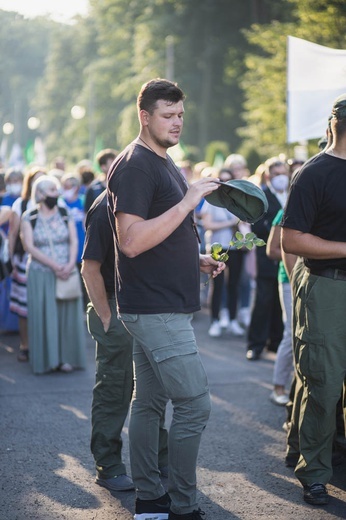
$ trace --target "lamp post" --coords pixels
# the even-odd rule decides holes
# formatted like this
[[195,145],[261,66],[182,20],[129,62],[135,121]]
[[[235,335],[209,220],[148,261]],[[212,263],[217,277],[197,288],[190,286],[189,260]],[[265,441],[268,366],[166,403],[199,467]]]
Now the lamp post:
[[29,164],[33,162],[40,166],[46,166],[46,153],[44,143],[40,134],[38,130],[41,124],[41,122],[39,118],[35,116],[30,116],[27,122],[28,127],[33,133],[33,138],[29,140],[29,142],[25,150],[25,154],[26,162]]
[[76,120],[80,120],[84,118],[86,113],[86,108],[80,105],[74,105],[71,109],[71,114],[72,118]]
[[39,128],[40,124],[40,119],[36,117],[33,116],[29,118],[27,122],[27,125],[30,130],[36,130]]
[[8,145],[9,137],[14,131],[14,124],[10,122],[6,122],[3,126],[2,129],[4,136],[1,142],[0,149],[0,162],[2,166],[6,167],[7,165],[7,157]]
[[168,35],[165,40],[166,46],[166,77],[168,80],[173,81],[174,79],[174,38],[172,35]]
[[7,136],[12,134],[14,130],[14,125],[10,122],[6,122],[3,126],[3,133]]

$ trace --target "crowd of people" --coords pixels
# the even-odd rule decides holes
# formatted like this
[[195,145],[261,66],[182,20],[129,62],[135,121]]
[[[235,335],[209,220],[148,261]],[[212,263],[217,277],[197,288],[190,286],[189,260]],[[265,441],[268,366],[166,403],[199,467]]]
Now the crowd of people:
[[[281,155],[268,158],[251,174],[243,155],[230,154],[221,167],[187,161],[175,164],[166,151],[179,142],[183,124],[185,93],[173,82],[156,79],[144,84],[138,97],[139,136],[121,152],[105,149],[96,156],[100,171],[96,176],[89,161],[82,160],[72,173],[66,172],[63,158],[57,158],[51,170],[33,165],[24,172],[11,169],[3,173],[4,187],[0,209],[0,223],[7,237],[13,272],[0,283],[0,330],[19,330],[18,362],[29,361],[34,374],[81,369],[86,367],[84,316],[86,312],[88,330],[96,342],[96,380],[93,392],[91,449],[96,463],[96,483],[113,491],[136,490],[135,519],[142,520],[155,516],[161,520],[201,520],[203,515],[196,500],[196,464],[200,439],[211,411],[208,381],[199,354],[191,320],[203,301],[210,313],[209,337],[244,337],[247,346],[244,355],[250,363],[260,360],[265,350],[275,353],[271,402],[287,408],[287,443],[286,464],[293,467],[304,489],[304,500],[314,505],[326,504],[329,498],[326,486],[332,476],[332,465],[342,461],[334,438],[344,434],[342,394],[346,369],[342,312],[345,300],[346,260],[343,197],[346,126],[346,95],[335,101],[325,140],[321,140],[321,151],[308,161]],[[268,209],[257,221],[242,221],[238,214],[204,199],[225,183],[244,179],[262,190]],[[131,406],[129,433],[131,478],[121,457],[121,431]],[[74,296],[61,299],[56,296],[57,281],[70,280],[77,270],[80,289]],[[253,232],[267,247],[236,247],[232,242],[238,233],[243,237]],[[213,243],[220,244],[220,253],[228,253],[225,262],[217,261],[209,254]],[[173,417],[169,432],[165,429],[165,408],[169,399],[173,405]],[[168,476],[167,492],[160,478]]]
[[[20,340],[17,359],[22,362],[30,361],[34,374],[41,374],[53,371],[71,372],[86,367],[84,315],[88,299],[80,274],[85,235],[86,199],[90,205],[96,196],[95,187],[101,182],[105,182],[105,174],[101,172],[105,162],[109,164],[116,156],[116,151],[112,149],[101,150],[96,158],[101,173],[96,173],[90,161],[84,160],[77,165],[72,173],[65,171],[65,162],[62,157],[57,157],[49,170],[43,166],[30,165],[24,170],[9,168],[1,173],[3,184],[0,208],[7,208],[6,215],[2,210],[2,237],[7,236],[8,248],[12,272],[0,282],[0,330],[18,331]],[[75,272],[79,273],[80,294],[73,298],[61,299],[55,298],[56,280],[73,280]]]

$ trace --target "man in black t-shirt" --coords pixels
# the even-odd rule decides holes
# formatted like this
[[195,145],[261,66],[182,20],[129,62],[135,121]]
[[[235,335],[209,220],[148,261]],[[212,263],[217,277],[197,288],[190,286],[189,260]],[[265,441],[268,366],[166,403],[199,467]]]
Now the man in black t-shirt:
[[[115,260],[112,228],[108,217],[106,189],[91,206],[86,219],[86,234],[83,254],[82,275],[91,301],[87,309],[88,330],[96,342],[96,381],[93,391],[91,449],[96,463],[97,474],[96,483],[112,491],[126,491],[134,489],[132,479],[126,475],[126,469],[121,456],[122,445],[121,434],[128,411],[132,395],[133,383],[132,350],[133,339],[117,316],[115,297],[115,281],[114,272]],[[160,424],[158,461],[161,476],[167,476],[168,455],[167,442],[168,433],[164,426],[165,414],[163,413]]]
[[[202,520],[202,513],[198,507],[196,493],[196,464],[201,435],[206,425],[210,411],[210,398],[207,377],[200,359],[191,322],[193,312],[199,310],[199,269],[216,277],[225,265],[214,260],[208,255],[199,255],[198,244],[192,212],[203,197],[218,188],[217,179],[203,179],[188,187],[183,176],[166,153],[168,148],[177,144],[182,130],[184,109],[183,104],[184,94],[176,84],[156,78],[143,86],[138,98],[138,112],[140,123],[140,135],[115,160],[108,177],[108,200],[116,218],[117,274],[117,297],[120,317],[134,339],[135,392],[131,407],[129,432],[132,475],[137,492],[135,519],[158,518],[162,520]],[[157,464],[157,445],[159,418],[169,398],[173,405],[173,417],[169,435],[169,497],[160,482]]]
[[133,481],[126,473],[126,468],[121,456],[122,441],[121,434],[131,400],[133,384],[132,361],[132,338],[117,317],[115,298],[114,273],[114,248],[112,230],[108,220],[106,190],[98,197],[87,214],[86,223],[86,233],[81,274],[84,280],[90,300],[87,308],[88,330],[96,342],[96,381],[93,391],[91,448],[96,464],[97,474],[96,483],[113,491],[125,491],[134,489]]
[[296,294],[295,307],[295,342],[299,362],[297,369],[304,386],[299,425],[299,437],[300,457],[294,472],[304,487],[304,500],[313,505],[327,504],[329,498],[326,486],[332,475],[332,448],[335,431],[335,411],[346,374],[346,207],[346,94],[337,99],[333,105],[331,124],[333,143],[327,150],[314,157],[304,165],[293,181],[282,224],[283,228],[282,242],[285,252],[303,256],[306,270]]

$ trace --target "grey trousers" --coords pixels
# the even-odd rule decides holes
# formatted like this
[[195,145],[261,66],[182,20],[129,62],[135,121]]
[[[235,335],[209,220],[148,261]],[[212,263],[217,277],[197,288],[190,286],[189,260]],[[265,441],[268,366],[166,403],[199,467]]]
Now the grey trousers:
[[281,385],[285,387],[287,385],[291,378],[293,370],[293,352],[292,329],[292,297],[291,286],[289,282],[285,283],[279,283],[279,292],[280,300],[283,311],[284,332],[283,337],[278,348],[277,354],[274,366],[273,381],[273,385]]
[[175,514],[186,514],[198,508],[196,496],[196,465],[201,436],[209,418],[211,406],[207,377],[199,355],[191,322],[192,314],[170,314],[138,315],[121,313],[120,318],[133,337],[135,384],[134,396],[131,407],[129,433],[132,476],[137,490],[138,497],[145,500],[155,499],[166,493],[161,483],[157,463],[157,452],[159,429],[159,418],[168,401],[172,400],[173,416],[169,433],[168,446],[169,468],[168,491],[172,500],[171,509]]

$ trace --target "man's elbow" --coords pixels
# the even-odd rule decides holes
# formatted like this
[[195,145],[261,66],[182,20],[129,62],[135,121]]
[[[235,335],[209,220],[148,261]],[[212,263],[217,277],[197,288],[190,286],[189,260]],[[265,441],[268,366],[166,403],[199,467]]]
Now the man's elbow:
[[93,261],[88,260],[84,260],[82,261],[81,270],[81,275],[86,285],[88,285],[91,281],[95,279],[95,278],[100,272],[101,264]]
[[295,249],[294,245],[293,245],[288,241],[284,241],[283,239],[282,244],[283,251],[287,254],[295,254]]
[[283,251],[287,254],[293,254],[298,255],[300,254],[299,241],[298,242],[295,235],[293,236],[289,233],[285,233],[285,231],[283,231],[281,244],[282,246]]
[[134,241],[129,239],[123,242],[124,243],[120,242],[119,244],[119,248],[122,253],[123,254],[128,258],[134,258],[136,257],[143,252],[139,248]]

